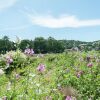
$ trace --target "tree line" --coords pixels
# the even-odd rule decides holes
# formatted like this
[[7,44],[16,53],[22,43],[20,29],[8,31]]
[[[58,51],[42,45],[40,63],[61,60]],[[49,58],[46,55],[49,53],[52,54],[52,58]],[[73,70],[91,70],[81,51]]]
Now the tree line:
[[100,40],[98,41],[90,42],[86,42],[71,40],[57,40],[52,37],[50,37],[47,39],[46,39],[42,37],[37,37],[33,40],[31,40],[25,39],[20,41],[19,43],[15,42],[9,40],[8,36],[4,36],[4,37],[0,39],[0,53],[6,53],[7,51],[16,50],[18,48],[23,51],[27,48],[33,48],[36,54],[37,53],[61,53],[65,51],[65,50],[72,49],[70,50],[77,48],[79,50],[83,50],[87,51],[95,49],[93,50],[100,50]]

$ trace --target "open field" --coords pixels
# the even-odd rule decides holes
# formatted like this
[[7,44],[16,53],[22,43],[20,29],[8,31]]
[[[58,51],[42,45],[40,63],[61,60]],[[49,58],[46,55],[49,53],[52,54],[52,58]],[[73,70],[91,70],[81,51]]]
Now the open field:
[[50,54],[44,55],[40,54],[36,56],[35,54],[31,55],[25,54],[18,50],[15,52],[11,51],[4,55],[1,55],[0,60],[0,95],[1,99],[0,100],[100,100],[100,56],[99,52],[94,51],[88,52],[68,52],[60,54]]

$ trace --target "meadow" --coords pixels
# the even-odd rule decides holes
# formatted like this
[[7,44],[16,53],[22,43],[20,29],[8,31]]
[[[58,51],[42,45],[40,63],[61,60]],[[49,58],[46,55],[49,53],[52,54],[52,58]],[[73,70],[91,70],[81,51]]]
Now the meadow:
[[67,51],[63,53],[53,54],[35,54],[33,50],[34,49],[26,49],[24,53],[19,50],[14,51],[10,51],[5,54],[1,54],[0,57],[0,100],[100,100],[100,53],[97,51],[90,51],[86,52],[82,51]]

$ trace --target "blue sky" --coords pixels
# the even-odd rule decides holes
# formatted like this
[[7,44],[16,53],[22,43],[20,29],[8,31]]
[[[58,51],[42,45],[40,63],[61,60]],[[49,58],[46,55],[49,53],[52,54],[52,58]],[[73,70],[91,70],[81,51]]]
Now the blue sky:
[[47,38],[50,36],[51,36],[57,39],[66,39],[70,40],[71,39],[85,41],[91,41],[100,40],[100,0],[0,0],[0,37],[2,37],[5,35],[9,36],[11,40],[15,40],[16,36],[17,36],[22,39],[33,39],[40,36]]

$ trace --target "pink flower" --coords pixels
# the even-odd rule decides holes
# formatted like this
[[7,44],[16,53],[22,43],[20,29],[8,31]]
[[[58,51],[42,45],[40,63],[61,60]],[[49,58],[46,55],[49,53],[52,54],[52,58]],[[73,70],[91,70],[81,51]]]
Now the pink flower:
[[34,54],[34,50],[32,49],[26,48],[28,49],[25,49],[24,53],[28,55],[32,55],[31,56]]
[[10,64],[13,62],[13,58],[12,60],[11,56],[7,56],[6,59],[7,63]]
[[45,70],[45,65],[41,64],[37,67],[37,70],[40,72],[44,72]]
[[94,65],[92,63],[88,63],[87,66],[87,67],[91,67],[90,68]]
[[71,96],[67,96],[65,100],[72,100]]

